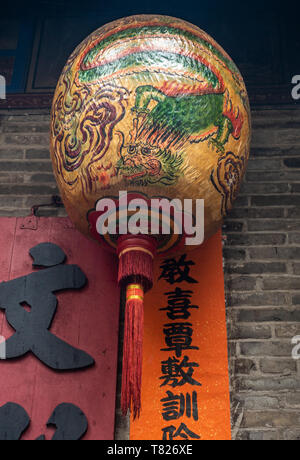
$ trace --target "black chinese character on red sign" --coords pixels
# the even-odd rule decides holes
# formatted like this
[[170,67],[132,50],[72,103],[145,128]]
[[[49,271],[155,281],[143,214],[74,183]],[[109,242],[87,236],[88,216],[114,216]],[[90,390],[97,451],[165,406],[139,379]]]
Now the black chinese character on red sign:
[[162,413],[163,419],[167,421],[179,419],[181,417],[185,415],[190,419],[191,415],[196,422],[198,419],[198,411],[197,394],[194,390],[192,393],[192,397],[190,393],[183,394],[183,393],[178,394],[174,395],[171,391],[167,391],[167,396],[160,401],[163,403],[163,408]]
[[69,289],[81,289],[86,283],[86,277],[80,268],[76,265],[64,264],[66,256],[59,246],[51,243],[41,243],[30,250],[34,267],[47,267],[21,277],[5,282],[0,283],[0,309],[4,310],[9,324],[15,329],[15,333],[2,344],[5,351],[5,356],[1,356],[1,359],[10,359],[20,357],[31,351],[38,359],[51,368],[61,370],[80,369],[94,364],[93,358],[84,351],[70,345],[49,331],[57,308],[56,292]]
[[197,310],[199,307],[195,305],[191,305],[191,301],[190,299],[193,293],[189,290],[183,290],[179,287],[176,287],[174,291],[168,292],[164,294],[168,297],[168,306],[159,310],[163,311],[167,311],[167,315],[171,320],[182,319],[188,319],[191,314],[188,310],[192,308]]
[[184,356],[181,362],[177,358],[173,357],[168,358],[166,361],[162,361],[161,365],[162,375],[159,379],[164,381],[160,386],[169,385],[173,387],[182,386],[187,383],[192,385],[201,386],[201,384],[194,379],[192,377],[194,371],[194,367],[199,367],[199,364],[193,362],[189,362],[188,356]]
[[163,433],[163,440],[173,440],[178,437],[184,439],[200,439],[200,436],[194,433],[183,423],[182,422],[177,430],[176,427],[172,425],[162,429]]
[[[62,403],[55,408],[47,422],[47,426],[54,426],[56,429],[54,435],[52,436],[52,440],[78,440],[86,433],[88,426],[87,418],[80,408],[70,403]],[[11,440],[9,441],[19,440],[30,424],[30,417],[23,407],[15,403],[9,402],[0,408],[0,440]],[[41,435],[36,440],[45,440],[45,436]]]
[[165,324],[163,331],[165,335],[165,341],[169,348],[162,348],[161,351],[175,351],[176,357],[180,357],[182,354],[182,350],[193,349],[199,350],[199,348],[195,346],[191,346],[192,340],[192,335],[193,331],[191,323],[172,323],[168,324]]
[[193,261],[189,261],[185,260],[186,258],[186,253],[180,257],[178,261],[174,258],[166,259],[160,267],[162,271],[159,279],[164,279],[170,284],[185,282],[190,283],[197,283],[199,282],[189,276],[190,266],[196,265]]

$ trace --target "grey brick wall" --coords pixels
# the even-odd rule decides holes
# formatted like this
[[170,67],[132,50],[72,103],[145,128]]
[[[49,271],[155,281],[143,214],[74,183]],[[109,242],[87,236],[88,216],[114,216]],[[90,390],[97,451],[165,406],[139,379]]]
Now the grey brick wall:
[[230,364],[233,432],[235,439],[265,440],[274,439],[300,439],[300,363],[292,358],[292,337],[300,334],[300,184],[300,110],[267,110],[253,111],[253,139],[250,158],[245,180],[235,207],[224,223],[224,253]]
[[[1,216],[27,215],[33,205],[51,203],[51,197],[58,194],[49,154],[49,130],[50,116],[48,110],[18,111],[0,112],[0,212]],[[40,216],[55,215],[66,215],[63,208],[44,207],[39,212]]]
[[[246,177],[238,199],[233,210],[224,223],[224,266],[228,324],[232,420],[233,439],[300,439],[300,362],[293,360],[291,339],[300,332],[300,109],[260,109],[253,112],[253,143]],[[27,215],[32,205],[50,203],[51,196],[58,193],[52,172],[48,149],[49,113],[41,110],[0,112],[0,216]],[[121,417],[118,410],[116,439],[125,439],[128,434],[128,420]],[[38,215],[66,215],[63,208],[43,207]]]

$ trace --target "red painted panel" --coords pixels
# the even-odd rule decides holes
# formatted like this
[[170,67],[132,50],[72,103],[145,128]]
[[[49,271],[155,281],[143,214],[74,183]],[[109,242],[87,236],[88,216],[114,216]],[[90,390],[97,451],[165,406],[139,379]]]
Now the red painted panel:
[[[119,292],[116,282],[117,262],[114,255],[107,253],[73,229],[68,218],[39,218],[37,230],[21,228],[25,220],[21,218],[0,218],[0,282],[26,275],[32,272],[32,261],[28,250],[40,242],[52,242],[59,245],[67,255],[67,263],[78,265],[87,277],[88,283],[82,290],[66,291],[57,294],[58,302],[57,311],[51,326],[50,331],[68,343],[85,351],[95,359],[95,366],[84,370],[61,372],[49,369],[30,353],[16,360],[0,361],[0,407],[9,401],[20,404],[28,413],[32,423],[21,439],[34,439],[45,433],[48,440],[52,433],[45,425],[53,410],[59,403],[66,402],[77,405],[86,415],[90,426],[83,439],[89,440],[113,439],[114,425],[119,309]],[[14,331],[7,323],[1,310],[1,334],[7,339]]]
[[[12,255],[16,225],[16,219],[2,218],[0,228],[0,282],[9,279],[11,264]],[[3,315],[0,310],[0,332],[2,329],[3,319]]]

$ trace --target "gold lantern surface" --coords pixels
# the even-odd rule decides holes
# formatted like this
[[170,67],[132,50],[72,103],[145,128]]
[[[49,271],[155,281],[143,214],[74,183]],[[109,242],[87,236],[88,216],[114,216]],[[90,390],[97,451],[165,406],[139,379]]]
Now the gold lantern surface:
[[[121,241],[118,234],[98,235],[96,226],[97,204],[103,197],[113,197],[117,203],[120,190],[151,200],[156,197],[185,200],[204,199],[204,235],[206,239],[215,233],[236,198],[248,159],[250,142],[250,112],[247,94],[241,74],[229,56],[212,38],[199,28],[182,20],[165,16],[141,15],[121,19],[101,27],[84,40],[70,56],[59,80],[53,100],[51,123],[51,154],[56,178],[64,204],[71,219],[82,233],[118,250],[120,256],[133,250],[133,254],[154,255],[155,250],[143,243],[138,254],[139,245],[135,239],[127,248],[124,234]],[[148,275],[138,276],[143,264],[134,273],[129,272],[134,259],[122,261],[120,280],[136,283],[129,300],[142,298],[142,292],[151,287],[152,280],[145,281]],[[182,242],[181,236],[173,233],[171,228],[170,234],[156,239],[156,252],[162,252],[179,247]],[[139,411],[139,406],[135,406],[135,413]],[[125,405],[130,405],[130,397]]]

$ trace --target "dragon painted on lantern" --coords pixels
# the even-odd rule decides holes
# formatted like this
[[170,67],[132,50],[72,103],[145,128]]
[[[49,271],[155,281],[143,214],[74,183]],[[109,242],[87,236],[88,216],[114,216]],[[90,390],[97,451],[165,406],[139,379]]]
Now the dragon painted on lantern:
[[[224,153],[226,143],[230,135],[238,140],[243,122],[238,109],[233,110],[229,97],[228,92],[223,91],[197,95],[181,94],[182,87],[176,89],[176,84],[172,84],[169,93],[166,88],[162,90],[149,85],[141,86],[136,89],[136,104],[131,110],[137,114],[133,121],[133,129],[130,133],[130,142],[125,145],[123,132],[116,132],[120,137],[118,152],[120,158],[117,168],[118,172],[132,182],[144,185],[159,183],[170,185],[174,184],[180,174],[183,163],[184,149],[185,142],[197,143],[211,138],[210,142],[212,146],[216,148],[217,152]],[[153,100],[157,103],[151,111],[147,108]]]
[[[69,86],[70,92],[68,98],[57,95],[54,105],[53,131],[57,134],[55,149],[59,172],[70,186],[80,180],[84,194],[92,190],[96,180],[105,188],[109,188],[112,178],[122,178],[131,185],[149,186],[153,184],[174,185],[184,172],[189,160],[186,153],[190,145],[208,141],[212,154],[216,153],[223,158],[226,154],[226,145],[229,139],[239,139],[244,121],[241,108],[233,105],[224,77],[224,72],[230,76],[234,93],[238,94],[244,109],[249,114],[248,101],[239,71],[226,53],[208,35],[196,28],[146,22],[138,27],[135,23],[122,25],[117,32],[91,35],[82,45],[82,52],[74,67],[72,55],[66,67],[62,92]],[[110,144],[116,138],[117,160],[106,165],[103,161]],[[74,172],[85,159],[87,163],[85,177],[68,178],[68,171]],[[131,128],[126,130],[118,126],[125,117],[131,117]],[[54,117],[65,106],[65,118],[62,123]],[[220,188],[212,180],[212,184],[220,194]],[[181,39],[185,40],[186,46],[182,46]],[[227,186],[232,189],[233,181]],[[237,168],[239,175],[244,172]],[[80,115],[74,118],[75,111]],[[69,129],[66,133],[66,120]],[[231,155],[231,163],[235,157]]]

